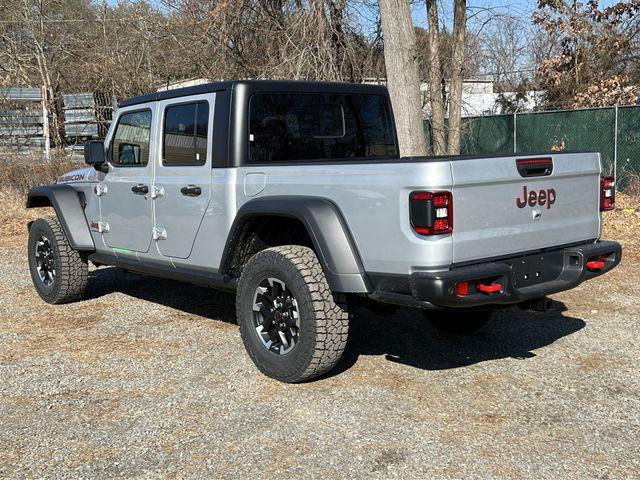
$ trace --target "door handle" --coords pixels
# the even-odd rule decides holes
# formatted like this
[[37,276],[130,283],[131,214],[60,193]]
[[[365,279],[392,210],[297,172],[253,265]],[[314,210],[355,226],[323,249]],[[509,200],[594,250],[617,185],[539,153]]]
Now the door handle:
[[199,196],[202,192],[201,188],[199,186],[193,185],[186,185],[188,186],[183,186],[181,189],[181,193],[186,196],[193,197]]
[[134,194],[139,195],[144,195],[148,194],[149,191],[149,187],[145,185],[139,184],[132,187],[131,186],[131,190]]

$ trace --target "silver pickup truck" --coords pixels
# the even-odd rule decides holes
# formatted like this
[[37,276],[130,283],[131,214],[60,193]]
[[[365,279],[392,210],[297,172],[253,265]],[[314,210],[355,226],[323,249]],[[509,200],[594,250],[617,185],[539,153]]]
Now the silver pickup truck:
[[382,86],[285,81],[227,81],[139,96],[122,102],[104,141],[89,141],[85,146],[85,159],[89,167],[66,174],[54,184],[30,188],[27,207],[53,206],[56,216],[37,220],[29,225],[28,259],[34,284],[42,299],[53,304],[81,299],[87,283],[88,262],[235,291],[240,332],[251,359],[264,374],[286,382],[300,382],[323,374],[336,365],[346,345],[350,311],[363,306],[385,312],[401,306],[423,309],[428,320],[453,333],[469,333],[483,326],[494,309],[517,304],[525,309],[546,304],[544,296],[577,286],[614,268],[621,260],[620,244],[601,240],[601,211],[614,208],[614,179],[603,176],[599,153],[550,153],[513,155],[400,158],[389,95]]

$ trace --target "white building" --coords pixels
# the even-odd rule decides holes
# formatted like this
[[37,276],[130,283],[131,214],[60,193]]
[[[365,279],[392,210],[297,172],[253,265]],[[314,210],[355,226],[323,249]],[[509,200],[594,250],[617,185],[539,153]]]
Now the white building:
[[[494,92],[493,84],[492,80],[470,78],[463,81],[462,100],[462,117],[468,117],[501,114],[503,112],[498,101],[500,94]],[[529,91],[525,93],[527,97],[519,111],[528,111],[532,110],[542,103],[544,92],[536,91]],[[422,82],[420,88],[422,99],[423,111],[426,119],[429,115],[429,111],[428,92],[429,86],[427,82]],[[386,79],[383,78],[377,79],[372,78],[365,79],[364,83],[386,84]],[[501,94],[508,99],[515,100],[517,92],[506,92]],[[445,87],[447,95],[449,91],[449,83]]]

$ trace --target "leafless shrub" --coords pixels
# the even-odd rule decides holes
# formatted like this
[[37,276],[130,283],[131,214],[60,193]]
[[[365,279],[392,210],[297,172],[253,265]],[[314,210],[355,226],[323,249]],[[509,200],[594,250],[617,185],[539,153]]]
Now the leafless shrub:
[[617,175],[617,183],[619,187],[624,193],[633,197],[640,198],[640,174],[638,174],[637,170],[630,168],[623,164],[618,170]]
[[11,190],[18,192],[25,193],[29,187],[35,185],[52,183],[64,173],[79,167],[79,163],[63,152],[55,152],[48,161],[43,161],[41,155],[12,155],[14,156],[3,155],[0,159],[0,188],[6,191]]
[[79,0],[44,2],[29,0],[6,0],[0,3],[0,84],[32,86],[45,85],[48,107],[53,116],[51,126],[52,141],[59,146],[63,140],[62,94],[81,91],[104,92],[119,99],[155,90],[168,82],[193,78],[221,79],[264,78],[359,81],[366,77],[384,77],[380,35],[376,32],[367,32],[355,12],[362,7],[359,0],[232,0],[223,2],[182,0],[99,2]]

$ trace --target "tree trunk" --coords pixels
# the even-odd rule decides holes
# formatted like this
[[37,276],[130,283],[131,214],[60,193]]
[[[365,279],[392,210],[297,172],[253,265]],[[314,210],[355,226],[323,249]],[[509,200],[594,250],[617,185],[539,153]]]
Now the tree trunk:
[[431,150],[434,155],[441,155],[445,154],[446,148],[445,142],[444,109],[444,100],[441,88],[442,80],[442,72],[440,62],[440,51],[439,15],[438,11],[437,0],[426,0],[427,14],[428,18],[429,60],[429,75],[428,79],[429,83],[429,101],[431,113]]
[[40,4],[40,9],[36,12],[39,16],[37,26],[34,28],[30,22],[29,13],[26,9],[23,13],[26,27],[28,28],[32,38],[34,54],[42,84],[45,88],[45,102],[49,113],[52,117],[52,122],[49,130],[51,140],[56,147],[63,147],[63,137],[61,131],[61,127],[64,123],[63,115],[57,101],[52,80],[49,64],[44,48],[46,35],[44,24],[44,13]]
[[454,9],[454,23],[452,41],[453,41],[452,54],[451,89],[449,103],[449,132],[447,153],[451,155],[460,153],[461,119],[462,88],[463,84],[465,39],[466,21],[466,0],[455,0]]
[[335,68],[338,72],[338,76],[337,80],[344,80],[345,60],[344,52],[345,48],[344,29],[344,12],[346,4],[346,0],[331,0],[329,3],[329,7],[331,23],[331,41],[336,65]]
[[388,87],[394,112],[396,126],[401,156],[421,156],[427,154],[421,105],[416,43],[415,32],[408,0],[379,0],[379,4],[384,40],[384,54]]

